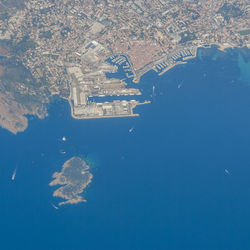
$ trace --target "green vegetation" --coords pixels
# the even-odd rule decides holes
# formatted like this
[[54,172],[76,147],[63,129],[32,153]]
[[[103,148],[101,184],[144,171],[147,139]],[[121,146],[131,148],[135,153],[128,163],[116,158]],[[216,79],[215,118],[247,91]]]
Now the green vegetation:
[[196,38],[195,34],[188,31],[184,32],[180,34],[181,38],[180,44],[181,43],[185,43],[189,41],[195,40]]
[[44,86],[49,86],[49,82],[45,74],[43,74],[43,75],[39,80],[37,83],[37,86],[41,87]]
[[68,34],[71,30],[69,27],[63,27],[63,28],[60,33],[62,37],[62,38],[66,38]]
[[46,13],[50,12],[50,8],[43,8],[45,9],[41,9],[40,12],[42,14],[48,14]]
[[226,3],[218,10],[218,14],[219,13],[224,17],[226,21],[229,21],[230,18],[233,18],[238,17],[242,15],[242,12],[239,8],[239,7]]
[[44,38],[49,39],[53,38],[52,37],[52,33],[49,29],[48,31],[40,31],[39,36],[40,39]]
[[0,40],[0,47],[4,48],[12,46],[11,45],[11,44],[10,40]]
[[14,99],[19,103],[20,103],[26,108],[30,111],[32,111],[36,106],[37,108],[40,107],[42,105],[41,101],[36,95],[22,94],[17,91],[13,91],[15,92],[12,92]]
[[3,12],[5,13],[0,13],[0,20],[3,21],[7,19],[9,19],[10,16],[9,16],[7,12]]
[[[7,92],[11,92],[15,100],[16,101],[24,106],[31,111],[35,108],[42,108],[44,102],[49,94],[46,88],[41,89],[40,87],[43,86],[48,85],[46,78],[41,78],[38,83],[32,76],[30,71],[24,67],[22,63],[18,62],[15,57],[8,58],[2,57],[0,60],[0,65],[4,66],[4,73],[0,76],[1,86],[1,90],[3,93]],[[20,88],[22,84],[25,85],[25,91],[23,92]]]
[[241,35],[244,36],[245,36],[250,34],[250,29],[246,29],[248,30],[243,30],[237,32]]
[[25,3],[24,5],[25,0],[0,0],[0,3],[2,3],[4,7],[5,6],[7,8],[12,8],[21,9],[25,8]]
[[15,57],[10,57],[12,58],[2,58],[0,61],[0,65],[4,66],[6,68],[0,78],[3,82],[21,82],[25,84],[29,84],[34,80],[31,74],[21,63],[17,61]]
[[54,60],[57,60],[59,56],[54,54],[44,54],[43,56],[50,58]]
[[178,17],[178,12],[174,12],[169,15],[173,16],[171,17],[174,18]]
[[24,53],[28,50],[31,49],[35,49],[37,45],[34,41],[30,40],[28,36],[25,36],[22,40],[17,43],[12,45],[13,46],[12,48],[13,52],[19,54],[19,55]]

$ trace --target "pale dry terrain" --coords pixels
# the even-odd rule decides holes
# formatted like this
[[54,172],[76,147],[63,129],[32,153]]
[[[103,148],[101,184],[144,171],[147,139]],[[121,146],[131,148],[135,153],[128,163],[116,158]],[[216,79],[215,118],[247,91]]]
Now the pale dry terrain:
[[50,186],[63,185],[53,192],[53,196],[65,199],[66,201],[59,202],[59,204],[57,205],[74,204],[81,202],[86,202],[81,195],[86,188],[91,182],[93,175],[89,171],[89,167],[84,160],[79,157],[73,157],[66,161],[63,166],[61,172],[55,172],[53,175],[54,180],[49,183]]

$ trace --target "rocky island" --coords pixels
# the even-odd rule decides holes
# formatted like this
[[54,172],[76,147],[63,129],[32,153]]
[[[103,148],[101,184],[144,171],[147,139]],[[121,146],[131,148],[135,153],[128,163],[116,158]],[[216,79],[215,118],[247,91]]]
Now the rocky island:
[[89,167],[85,161],[79,157],[73,157],[66,161],[63,166],[61,172],[55,172],[53,175],[54,180],[49,183],[50,186],[63,185],[53,192],[53,196],[65,199],[66,201],[59,202],[58,206],[59,205],[70,204],[74,204],[87,201],[80,196],[91,181],[93,176],[89,171]]

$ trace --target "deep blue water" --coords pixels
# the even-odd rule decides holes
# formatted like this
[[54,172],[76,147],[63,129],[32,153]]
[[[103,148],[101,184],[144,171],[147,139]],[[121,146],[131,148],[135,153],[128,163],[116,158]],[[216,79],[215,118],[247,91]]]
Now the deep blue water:
[[[150,105],[140,106],[135,110],[142,115],[138,118],[129,118],[90,120],[75,120],[71,118],[68,103],[56,99],[50,107],[49,117],[43,120],[30,119],[29,127],[26,131],[15,136],[3,129],[0,130],[0,157],[1,161],[0,176],[0,238],[0,249],[30,249],[34,250],[67,249],[98,249],[143,249],[191,250],[198,249],[241,250],[250,249],[250,106],[249,51],[229,50],[226,54],[213,49],[200,50],[199,56],[185,65],[178,66],[159,78],[153,71],[145,75],[138,86],[143,89],[145,97],[150,95],[155,84],[155,94]],[[75,155],[80,155],[91,164],[91,171],[94,176],[93,181],[84,194],[87,203],[65,206],[55,211],[50,202],[56,204],[59,200],[52,197],[54,188],[48,186],[53,173],[60,170],[64,161]],[[16,181],[11,181],[11,175],[17,165]],[[62,136],[68,137],[66,142],[61,141]],[[127,132],[131,127],[135,127],[132,133]],[[61,154],[59,150],[65,150],[67,154]],[[181,83],[181,88],[176,87]]]

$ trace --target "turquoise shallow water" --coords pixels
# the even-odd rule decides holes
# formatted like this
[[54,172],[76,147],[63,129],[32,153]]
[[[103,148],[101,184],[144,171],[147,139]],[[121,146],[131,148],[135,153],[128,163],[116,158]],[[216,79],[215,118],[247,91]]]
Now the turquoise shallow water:
[[[128,118],[100,120],[75,120],[71,118],[68,103],[55,99],[50,108],[49,116],[46,120],[30,119],[29,129],[15,136],[4,130],[0,130],[0,154],[1,158],[0,179],[0,189],[1,249],[175,249],[191,250],[196,249],[249,249],[250,245],[250,122],[250,79],[246,77],[249,66],[249,51],[232,50],[222,53],[214,48],[200,51],[199,57],[173,69],[159,78],[153,71],[145,75],[138,86],[142,89],[145,97],[151,98],[152,104],[138,107],[136,111],[142,115],[138,118]],[[63,162],[75,155],[83,156],[91,165],[91,170],[94,176],[93,181],[84,194],[87,203],[71,206],[65,206],[56,211],[51,205],[59,201],[52,197],[53,188],[48,186],[53,172],[60,170]],[[11,181],[12,172],[17,166],[16,181]],[[153,84],[155,87],[155,96],[151,97]],[[66,142],[61,141],[62,136],[68,137]],[[129,134],[130,127],[135,129]],[[67,154],[60,154],[61,149]],[[176,87],[181,83],[181,88]]]

